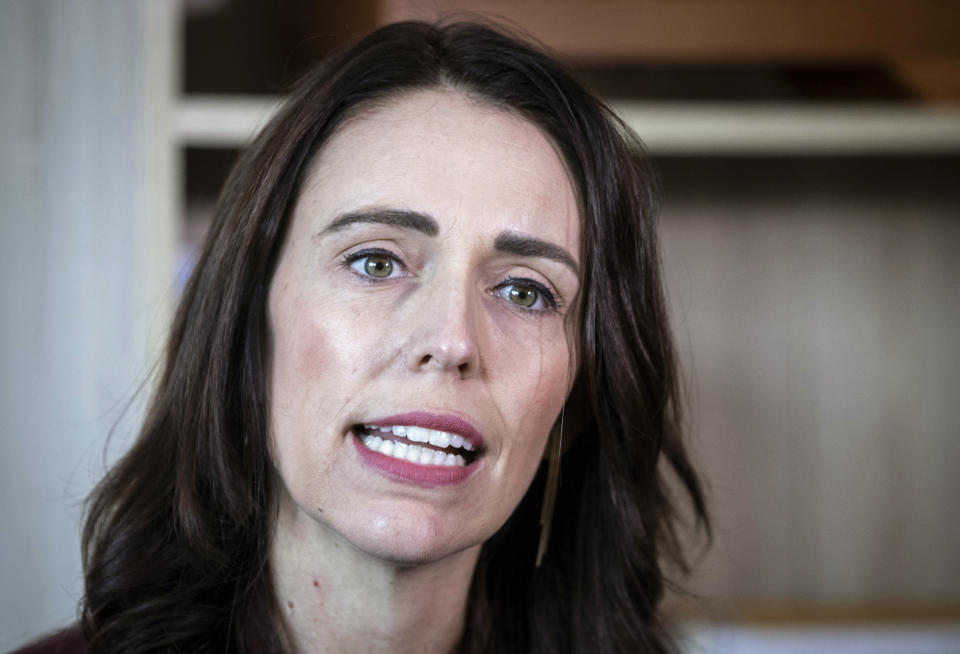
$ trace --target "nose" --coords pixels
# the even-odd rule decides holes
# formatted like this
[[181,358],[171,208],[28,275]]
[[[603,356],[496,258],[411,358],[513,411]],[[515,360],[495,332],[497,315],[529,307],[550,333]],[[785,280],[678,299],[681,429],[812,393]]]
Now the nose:
[[461,379],[476,375],[480,368],[479,332],[480,332],[478,298],[474,298],[462,285],[447,283],[428,289],[422,287],[420,301],[412,304],[412,327],[406,349],[405,358],[408,369],[415,371],[426,371],[433,370],[457,373]]

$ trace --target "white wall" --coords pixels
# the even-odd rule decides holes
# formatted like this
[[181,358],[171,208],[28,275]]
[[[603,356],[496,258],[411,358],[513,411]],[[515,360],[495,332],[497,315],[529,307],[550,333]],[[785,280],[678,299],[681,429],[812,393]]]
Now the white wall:
[[[167,205],[150,200],[170,178],[163,148],[155,149],[158,110],[168,90],[164,48],[145,50],[157,33],[167,40],[162,2],[115,0],[5,0],[0,3],[0,308],[0,583],[0,649],[4,651],[45,630],[73,621],[82,589],[78,538],[83,499],[102,471],[105,438],[148,371],[149,328],[159,335],[165,314],[163,268],[172,229],[157,221]],[[141,408],[136,402],[118,427],[112,451],[127,444]]]

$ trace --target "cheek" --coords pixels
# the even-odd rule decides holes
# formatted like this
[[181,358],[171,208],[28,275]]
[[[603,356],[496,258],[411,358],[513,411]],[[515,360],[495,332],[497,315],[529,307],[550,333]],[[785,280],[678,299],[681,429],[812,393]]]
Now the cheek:
[[513,417],[517,424],[537,425],[537,431],[544,434],[551,427],[564,402],[569,382],[571,354],[565,335],[559,323],[554,323],[532,332],[510,352],[504,354],[501,363],[502,369],[501,373],[514,413]]
[[337,395],[336,391],[350,385],[350,380],[359,378],[372,355],[370,323],[361,312],[353,308],[347,310],[319,294],[284,298],[272,304],[271,327],[273,360],[274,404],[295,406],[306,402],[315,403]]
[[[569,381],[569,351],[565,338],[560,334],[529,345],[525,350],[525,356],[505,358],[504,364],[505,394],[502,406],[507,407],[505,417],[515,430],[514,438],[504,445],[513,450],[508,458],[516,471],[515,482],[522,492],[531,480],[544,455],[550,432],[562,408],[566,397]],[[525,361],[524,365],[518,366],[517,361]]]
[[[312,294],[286,292],[271,297],[269,319],[271,336],[270,387],[271,441],[274,460],[280,470],[285,474],[309,462],[327,461],[323,454],[333,447],[342,433],[343,409],[362,378],[363,360],[369,359],[368,344],[356,337],[364,332],[357,327],[362,317],[351,311],[334,311],[328,299]],[[313,478],[317,470],[306,470]]]
[[285,298],[272,306],[271,318],[272,352],[271,379],[271,400],[274,411],[278,416],[287,416],[300,413],[307,403],[311,390],[322,376],[322,372],[330,363],[329,341],[315,323],[307,304],[294,298]]

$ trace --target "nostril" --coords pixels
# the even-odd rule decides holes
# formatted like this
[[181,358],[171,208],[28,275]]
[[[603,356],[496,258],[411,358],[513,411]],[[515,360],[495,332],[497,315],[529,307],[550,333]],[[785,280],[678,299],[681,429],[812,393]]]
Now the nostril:
[[411,369],[418,370],[436,369],[458,374],[462,376],[468,376],[473,373],[479,362],[472,344],[463,342],[459,343],[445,342],[417,343],[410,346],[414,350],[406,360],[407,364]]

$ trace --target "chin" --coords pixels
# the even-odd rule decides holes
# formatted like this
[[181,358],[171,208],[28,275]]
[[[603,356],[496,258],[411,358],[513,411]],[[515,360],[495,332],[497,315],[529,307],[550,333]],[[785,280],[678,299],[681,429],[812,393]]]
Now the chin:
[[359,533],[349,535],[343,534],[355,547],[369,555],[394,564],[406,566],[420,565],[439,561],[482,544],[481,540],[467,538],[461,528],[462,524],[444,524],[440,521],[424,517],[399,519],[395,516],[373,516]]

